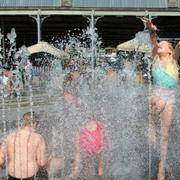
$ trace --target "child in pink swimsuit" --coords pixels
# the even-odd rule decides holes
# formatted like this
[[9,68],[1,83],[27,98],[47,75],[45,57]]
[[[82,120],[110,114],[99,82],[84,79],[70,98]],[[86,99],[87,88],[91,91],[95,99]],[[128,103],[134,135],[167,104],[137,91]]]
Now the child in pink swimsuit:
[[[80,132],[80,136],[79,141],[81,152],[82,152],[87,155],[92,156],[90,155],[95,155],[102,151],[103,147],[103,127],[102,123],[99,122],[94,120],[95,121],[91,120],[93,121],[89,121],[86,125],[86,127],[82,128]],[[93,128],[94,125],[94,130]]]
[[105,136],[104,131],[104,127],[102,123],[94,119],[90,119],[89,121],[85,123],[85,124],[80,130],[80,132],[77,139],[75,156],[74,165],[71,175],[68,177],[72,179],[77,178],[77,177],[79,173],[80,165],[82,158],[85,163],[86,169],[87,169],[88,177],[89,177],[93,178],[91,177],[97,174],[94,174],[96,170],[92,172],[91,170],[93,165],[92,163],[92,159],[96,159],[98,166],[97,164],[98,169],[97,170],[98,176],[102,176],[103,174],[103,170],[102,153],[103,149],[104,151],[105,144],[104,140]]

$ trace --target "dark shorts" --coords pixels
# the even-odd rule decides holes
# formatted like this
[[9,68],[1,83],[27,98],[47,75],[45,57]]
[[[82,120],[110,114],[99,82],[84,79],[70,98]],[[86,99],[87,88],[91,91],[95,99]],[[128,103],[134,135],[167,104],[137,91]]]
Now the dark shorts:
[[25,178],[16,178],[9,175],[8,176],[8,180],[34,180],[35,179],[33,175],[33,177]]
[[36,175],[36,176],[31,177],[27,178],[16,178],[9,175],[8,176],[8,180],[48,180],[48,175],[47,171],[43,168],[39,169],[39,170]]

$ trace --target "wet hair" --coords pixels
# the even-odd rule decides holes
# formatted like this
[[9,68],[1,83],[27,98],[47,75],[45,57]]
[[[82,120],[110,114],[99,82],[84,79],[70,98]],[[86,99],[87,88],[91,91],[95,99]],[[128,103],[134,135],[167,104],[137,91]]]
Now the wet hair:
[[172,52],[173,54],[174,49],[172,43],[171,43],[167,41],[160,41],[163,42],[167,43],[167,44],[169,48]]
[[172,51],[173,54],[174,49],[172,43],[168,42],[167,41],[169,49]]
[[28,126],[32,124],[36,124],[34,123],[39,124],[38,118],[36,114],[34,113],[36,112],[27,112],[23,115],[22,120],[22,125],[24,126]]

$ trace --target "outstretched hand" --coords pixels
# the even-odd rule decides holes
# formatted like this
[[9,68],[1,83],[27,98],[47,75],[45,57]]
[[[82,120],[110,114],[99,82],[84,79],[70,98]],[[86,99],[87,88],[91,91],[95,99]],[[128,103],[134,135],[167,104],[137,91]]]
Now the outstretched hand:
[[151,21],[152,20],[150,20],[146,17],[144,17],[140,19],[147,25],[147,26],[152,32],[156,32],[157,31],[157,27],[154,25],[153,24]]

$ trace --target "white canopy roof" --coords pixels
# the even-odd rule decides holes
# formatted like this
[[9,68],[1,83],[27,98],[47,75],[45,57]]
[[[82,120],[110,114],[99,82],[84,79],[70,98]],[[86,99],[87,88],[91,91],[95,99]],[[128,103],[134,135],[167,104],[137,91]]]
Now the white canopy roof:
[[[38,43],[27,48],[27,50],[29,54],[29,55],[40,52],[45,52],[55,56],[61,59],[68,59],[70,58],[69,54],[64,51],[57,48],[52,45],[48,44],[47,42],[42,41]],[[20,51],[19,50],[16,54],[16,58],[17,57],[20,55]]]
[[136,51],[140,52],[151,53],[152,49],[151,47],[147,45],[142,43],[142,44],[139,45],[137,39],[135,38],[133,39],[132,39],[123,43],[118,45],[117,48],[117,50],[128,51]]

